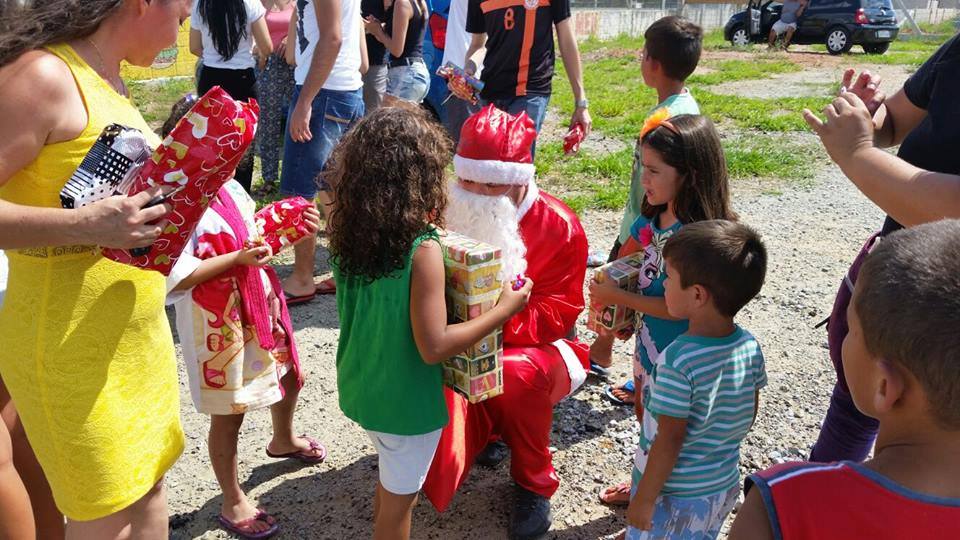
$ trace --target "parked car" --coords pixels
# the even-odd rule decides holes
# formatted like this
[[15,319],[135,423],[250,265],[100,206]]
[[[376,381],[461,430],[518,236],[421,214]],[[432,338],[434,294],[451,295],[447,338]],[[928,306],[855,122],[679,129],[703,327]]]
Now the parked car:
[[424,38],[423,53],[425,63],[431,75],[430,89],[422,105],[432,112],[439,122],[444,122],[446,115],[444,101],[449,95],[446,81],[435,74],[440,66],[444,52],[447,22],[451,0],[427,0],[430,15],[429,22]]
[[[790,44],[825,44],[829,53],[838,54],[848,52],[853,45],[861,45],[867,54],[883,54],[888,50],[890,43],[896,39],[899,29],[891,0],[809,0],[808,5],[798,20],[798,27]],[[746,10],[733,15],[724,28],[724,38],[735,45],[744,46],[750,43],[765,43],[773,25],[780,17],[782,3],[774,0],[749,0]]]

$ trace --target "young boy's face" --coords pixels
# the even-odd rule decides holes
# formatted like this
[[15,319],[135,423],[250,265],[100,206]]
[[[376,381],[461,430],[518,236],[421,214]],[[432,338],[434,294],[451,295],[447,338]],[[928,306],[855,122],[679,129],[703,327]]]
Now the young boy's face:
[[847,319],[849,330],[842,344],[842,363],[846,380],[855,404],[860,411],[869,416],[873,416],[871,412],[872,400],[872,381],[878,368],[877,361],[869,353],[866,346],[862,326],[855,307],[860,287],[859,283],[856,287],[847,309]]
[[666,279],[663,284],[665,291],[664,293],[667,310],[671,316],[680,319],[688,319],[690,314],[696,305],[696,292],[694,286],[684,289],[681,284],[682,280],[678,270],[671,263],[667,258],[665,266]]
[[652,61],[648,56],[647,50],[645,46],[641,54],[641,72],[645,86],[653,87],[656,82],[653,69],[652,68]]

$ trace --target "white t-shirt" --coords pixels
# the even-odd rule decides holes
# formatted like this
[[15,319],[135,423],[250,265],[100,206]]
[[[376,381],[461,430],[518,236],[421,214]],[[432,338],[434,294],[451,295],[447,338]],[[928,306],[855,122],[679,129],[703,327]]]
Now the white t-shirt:
[[226,69],[234,69],[241,70],[255,67],[256,61],[252,53],[252,49],[254,44],[252,28],[252,24],[263,17],[266,11],[260,0],[243,0],[247,15],[247,29],[246,36],[241,40],[237,52],[229,60],[225,60],[216,49],[209,30],[199,13],[199,2],[194,0],[190,22],[191,27],[201,32],[203,51],[202,59],[204,66]]
[[[323,86],[324,89],[336,91],[354,91],[360,89],[363,84],[360,72],[361,59],[360,42],[361,33],[360,0],[340,0],[341,8],[341,23],[342,43],[334,65]],[[297,85],[304,85],[320,35],[316,17],[315,0],[298,0],[297,5],[298,13],[296,49],[295,81]]]
[[[444,52],[441,64],[445,65],[448,61],[462,68],[465,64],[465,57],[471,41],[472,35],[466,31],[466,24],[468,0],[452,0],[450,4]],[[478,66],[478,71],[474,76],[479,79],[482,66]]]

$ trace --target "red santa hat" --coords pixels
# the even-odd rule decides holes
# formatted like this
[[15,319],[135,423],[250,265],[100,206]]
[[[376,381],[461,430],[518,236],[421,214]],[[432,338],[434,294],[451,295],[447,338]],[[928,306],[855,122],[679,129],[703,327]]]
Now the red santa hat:
[[462,128],[459,144],[453,161],[456,174],[462,179],[483,183],[509,185],[526,185],[533,179],[535,172],[531,151],[531,147],[537,136],[534,123],[523,111],[517,116],[510,115],[490,104],[466,120]]

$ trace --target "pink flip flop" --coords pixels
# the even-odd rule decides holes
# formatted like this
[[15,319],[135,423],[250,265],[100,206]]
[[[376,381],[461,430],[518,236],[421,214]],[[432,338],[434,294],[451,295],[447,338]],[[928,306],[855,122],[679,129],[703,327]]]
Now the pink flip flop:
[[[271,537],[278,533],[280,528],[273,517],[261,509],[258,509],[258,513],[253,517],[235,522],[231,521],[221,514],[218,517],[219,524],[225,530],[247,540],[257,540]],[[270,526],[266,530],[258,532],[251,530],[252,525],[258,520]]]
[[321,281],[315,283],[315,293],[318,295],[331,295],[336,294],[336,281],[332,278],[328,278]]
[[287,458],[297,460],[307,464],[318,464],[323,462],[327,456],[327,450],[321,443],[309,436],[303,435],[300,437],[309,443],[309,451],[320,450],[320,455],[314,455],[307,451],[300,450],[283,454],[274,454],[268,448],[265,453],[270,457],[276,459],[283,459]]

